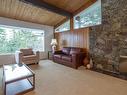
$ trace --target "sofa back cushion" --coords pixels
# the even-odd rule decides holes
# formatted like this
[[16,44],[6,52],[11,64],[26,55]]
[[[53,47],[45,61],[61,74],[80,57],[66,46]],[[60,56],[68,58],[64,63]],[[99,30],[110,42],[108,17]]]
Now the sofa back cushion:
[[79,53],[83,50],[80,48],[71,48],[70,53],[71,56],[73,53]]
[[33,55],[34,54],[31,48],[27,48],[29,49],[20,49],[20,50],[23,54],[23,56]]
[[70,53],[70,48],[68,47],[63,47],[62,50],[63,53],[67,55],[71,54]]

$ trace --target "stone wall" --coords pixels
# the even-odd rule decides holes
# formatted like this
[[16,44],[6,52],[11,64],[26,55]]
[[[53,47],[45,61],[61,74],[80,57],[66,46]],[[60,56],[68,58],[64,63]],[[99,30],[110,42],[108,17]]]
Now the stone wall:
[[[127,48],[127,0],[102,0],[102,24],[100,25],[91,27],[90,32],[90,53],[92,54],[94,62],[98,64],[103,64],[108,63],[115,64],[119,63],[119,57],[121,52],[120,51],[124,49],[122,48]],[[123,55],[126,52],[122,52]]]

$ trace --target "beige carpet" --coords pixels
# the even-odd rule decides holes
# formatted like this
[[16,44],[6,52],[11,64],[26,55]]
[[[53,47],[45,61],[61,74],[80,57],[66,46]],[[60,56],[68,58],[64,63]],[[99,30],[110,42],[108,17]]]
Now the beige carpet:
[[47,60],[43,60],[45,61],[41,61],[39,65],[37,65],[29,66],[35,71],[36,77],[36,89],[24,95],[127,95],[127,81],[119,79],[114,77],[99,73],[93,71],[87,70],[83,67],[81,67],[77,70],[71,68],[58,64],[51,62],[53,61]]

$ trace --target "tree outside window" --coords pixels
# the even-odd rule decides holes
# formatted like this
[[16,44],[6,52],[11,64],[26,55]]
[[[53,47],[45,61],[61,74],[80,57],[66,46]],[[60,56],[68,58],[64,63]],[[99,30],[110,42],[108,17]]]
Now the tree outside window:
[[94,4],[89,7],[74,17],[74,28],[76,29],[86,27],[93,26],[101,24],[102,15],[101,14],[101,0],[97,0]]
[[44,51],[44,31],[42,30],[36,30],[21,28],[10,28],[0,27],[0,54],[7,53],[14,53],[15,51],[20,49],[21,48],[34,48],[32,49],[36,50]]

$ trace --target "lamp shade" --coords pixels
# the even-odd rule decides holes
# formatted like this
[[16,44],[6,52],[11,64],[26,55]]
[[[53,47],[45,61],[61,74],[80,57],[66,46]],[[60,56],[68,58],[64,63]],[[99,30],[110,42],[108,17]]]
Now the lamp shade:
[[51,45],[57,45],[57,40],[56,39],[52,39],[51,41]]

